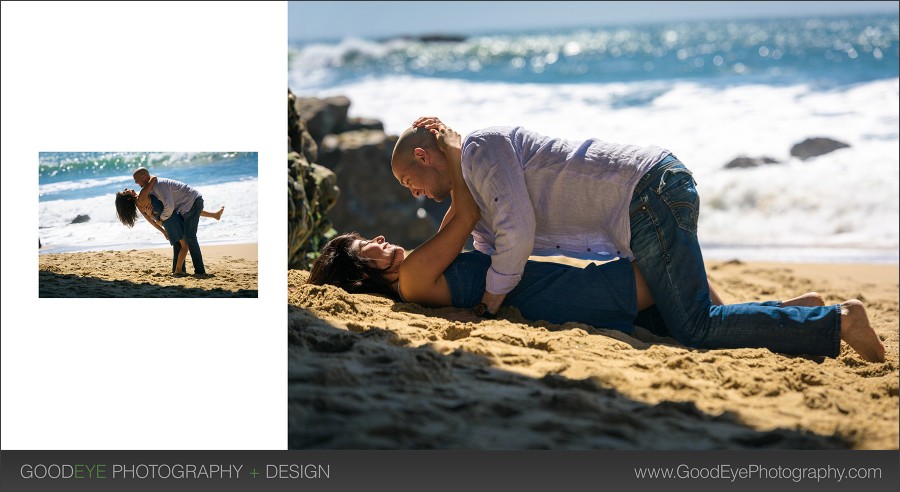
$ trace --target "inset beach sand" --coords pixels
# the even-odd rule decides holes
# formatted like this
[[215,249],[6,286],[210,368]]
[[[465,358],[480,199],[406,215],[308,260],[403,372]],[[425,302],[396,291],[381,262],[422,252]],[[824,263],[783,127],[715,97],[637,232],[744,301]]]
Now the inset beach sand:
[[[45,254],[39,256],[39,297],[127,297],[131,298],[162,297],[258,297],[257,244],[245,244],[201,246],[204,262],[208,275],[204,277],[186,276],[172,276],[172,249],[155,249]],[[189,255],[186,264],[186,271],[190,273],[193,269]]]

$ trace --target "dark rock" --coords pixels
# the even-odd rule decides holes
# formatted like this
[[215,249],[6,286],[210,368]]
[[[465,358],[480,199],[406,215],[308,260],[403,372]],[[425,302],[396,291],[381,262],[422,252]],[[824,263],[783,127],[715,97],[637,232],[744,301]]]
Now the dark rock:
[[71,224],[75,224],[87,222],[91,219],[90,218],[87,214],[83,215],[79,214],[71,221]]
[[379,39],[378,42],[385,42],[395,40],[416,41],[424,43],[436,43],[440,42],[449,43],[455,43],[464,42],[467,38],[466,36],[450,34],[432,33],[431,34],[417,35],[405,35]]
[[428,34],[426,35],[419,36],[415,39],[424,43],[439,42],[448,42],[455,43],[464,42],[467,38],[464,36],[448,34]]
[[329,213],[335,228],[342,232],[356,231],[366,237],[385,236],[391,242],[410,248],[419,246],[436,232],[439,222],[429,215],[420,218],[417,210],[424,205],[412,197],[407,189],[399,184],[391,171],[390,160],[398,136],[386,135],[382,130],[357,130],[325,137],[319,148],[319,163],[334,171],[337,176],[337,186],[341,189],[342,198]]
[[326,135],[345,131],[347,127],[347,116],[351,100],[343,96],[336,96],[323,99],[313,98],[296,98],[295,109],[301,120],[305,122],[307,130],[318,145]]
[[310,163],[316,162],[318,154],[318,147],[315,141],[305,128],[305,123],[301,121],[296,109],[296,99],[294,95],[289,92],[288,103],[288,152],[296,152],[302,156]]
[[336,234],[326,214],[337,203],[340,192],[336,185],[337,179],[333,172],[313,162],[318,154],[316,144],[306,129],[304,121],[299,118],[296,109],[296,97],[288,90],[288,252],[289,268],[308,269],[324,243]]
[[756,167],[762,165],[777,164],[781,161],[768,157],[752,158],[750,157],[742,156],[732,160],[724,166],[727,169]]
[[[341,96],[324,99],[310,98],[293,98],[289,95],[289,150],[301,156],[305,163],[315,163],[336,175],[335,183],[318,171],[306,173],[319,180],[317,186],[324,186],[318,193],[330,196],[327,187],[334,186],[340,190],[340,199],[334,196],[335,202],[328,212],[329,225],[341,233],[355,231],[366,237],[385,236],[392,242],[409,248],[416,247],[433,236],[449,203],[439,204],[440,218],[430,213],[434,204],[422,199],[413,199],[407,189],[400,185],[391,172],[390,159],[398,137],[385,135],[381,121],[369,118],[347,118],[350,100]],[[295,187],[289,190],[291,196],[290,223],[294,223],[301,214],[301,193]],[[291,232],[291,263],[301,264],[298,256],[303,250],[297,246],[298,234]],[[311,241],[321,247],[322,239],[332,237],[337,232],[333,231]],[[301,165],[299,157],[289,162],[291,170]],[[306,137],[297,129],[305,126],[308,132]],[[428,212],[420,214],[418,209],[427,207]],[[308,257],[316,255],[307,248]]]
[[379,130],[383,131],[384,127],[382,122],[378,120],[370,118],[348,118],[346,127],[343,131],[366,130]]
[[814,157],[826,154],[842,148],[850,147],[850,145],[845,143],[827,138],[817,137],[807,139],[800,143],[796,144],[792,147],[790,152],[791,156],[797,157],[804,161]]

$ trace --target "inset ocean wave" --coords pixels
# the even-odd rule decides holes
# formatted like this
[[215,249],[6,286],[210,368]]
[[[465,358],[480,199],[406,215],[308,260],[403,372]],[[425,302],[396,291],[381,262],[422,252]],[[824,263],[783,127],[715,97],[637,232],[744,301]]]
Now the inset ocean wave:
[[[203,219],[201,243],[253,242],[257,241],[258,177],[258,160],[256,152],[215,152],[197,153],[175,152],[42,152],[40,156],[41,174],[39,181],[39,235],[42,253],[86,250],[161,247],[167,244],[165,238],[140,216],[137,224],[131,230],[118,221],[115,209],[115,193],[125,188],[137,188],[132,176],[134,169],[141,166],[147,167],[152,174],[186,183],[197,189],[204,198],[206,210],[215,212],[219,207],[226,206],[225,218],[221,221]],[[88,220],[73,221],[77,216],[87,216]]]
[[157,169],[168,169],[201,166],[242,157],[252,157],[256,153],[238,152],[117,152],[41,152],[39,156],[39,171],[42,182],[58,179],[72,179],[76,177],[120,175],[128,174],[138,167],[145,167]]
[[160,175],[196,186],[215,184],[246,179],[255,179],[257,175],[257,154],[253,152],[185,153],[158,152],[154,153],[79,153],[41,152],[40,157],[40,167],[39,192],[41,201],[79,199],[118,192],[126,187],[135,188],[132,173],[138,167],[146,167],[154,174]]

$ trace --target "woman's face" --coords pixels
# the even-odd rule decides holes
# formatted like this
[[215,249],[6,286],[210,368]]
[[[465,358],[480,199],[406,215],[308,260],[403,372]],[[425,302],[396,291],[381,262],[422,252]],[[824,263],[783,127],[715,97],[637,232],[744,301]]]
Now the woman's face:
[[379,236],[370,240],[355,240],[354,247],[358,250],[361,257],[371,260],[376,267],[382,269],[388,269],[388,273],[396,271],[399,267],[405,257],[405,251],[402,247],[388,243],[383,236]]
[[127,188],[125,188],[122,193],[136,198],[138,195],[135,190]]

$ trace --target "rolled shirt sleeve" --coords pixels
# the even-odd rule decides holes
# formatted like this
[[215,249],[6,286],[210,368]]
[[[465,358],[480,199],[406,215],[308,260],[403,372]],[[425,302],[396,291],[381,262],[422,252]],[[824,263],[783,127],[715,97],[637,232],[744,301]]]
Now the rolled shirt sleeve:
[[155,187],[151,193],[156,195],[163,204],[163,210],[160,216],[161,220],[166,220],[176,212],[183,215],[189,212],[192,208],[197,198],[201,196],[199,192],[195,189],[182,182],[164,178],[158,178]]
[[521,278],[528,258],[534,247],[536,221],[532,203],[527,190],[523,169],[512,145],[492,146],[489,150],[475,141],[466,147],[467,164],[466,169],[467,181],[483,213],[482,221],[488,221],[485,225],[493,231],[493,247],[476,244],[485,240],[475,234],[476,248],[480,250],[491,249],[491,266],[486,273],[486,290],[492,294],[506,294],[515,288]]

